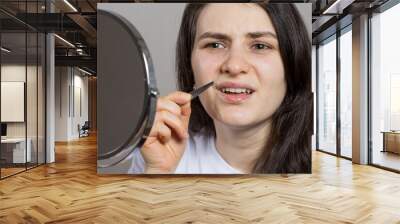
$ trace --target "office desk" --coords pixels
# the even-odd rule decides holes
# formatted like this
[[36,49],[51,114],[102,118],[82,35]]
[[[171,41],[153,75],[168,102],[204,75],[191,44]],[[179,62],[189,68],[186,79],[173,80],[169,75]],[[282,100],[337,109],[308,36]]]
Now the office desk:
[[[3,159],[10,163],[20,163],[31,162],[31,145],[32,143],[30,138],[27,138],[27,150],[25,150],[25,138],[8,138],[4,139],[1,139],[1,151],[2,149],[1,155]],[[24,160],[27,159],[27,161]]]
[[395,132],[389,131],[385,131],[380,133],[383,133],[383,151],[381,152],[390,152],[400,154],[400,133],[399,131]]

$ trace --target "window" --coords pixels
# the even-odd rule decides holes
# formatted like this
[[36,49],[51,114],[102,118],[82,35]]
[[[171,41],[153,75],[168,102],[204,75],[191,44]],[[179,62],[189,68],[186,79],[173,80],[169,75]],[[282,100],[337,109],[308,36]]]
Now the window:
[[396,28],[400,19],[400,4],[397,5],[381,13],[373,15],[371,19],[371,54],[371,96],[370,100],[371,108],[370,114],[371,124],[372,159],[372,164],[378,165],[397,170],[400,170],[400,99],[400,66],[398,54],[400,51],[400,45],[398,41],[400,38],[400,33]]
[[352,34],[351,25],[342,31],[340,38],[340,154],[345,157],[352,158]]
[[317,149],[336,154],[336,109],[336,61],[336,37],[335,35],[319,46],[318,51],[318,92],[317,90],[318,98],[318,136]]

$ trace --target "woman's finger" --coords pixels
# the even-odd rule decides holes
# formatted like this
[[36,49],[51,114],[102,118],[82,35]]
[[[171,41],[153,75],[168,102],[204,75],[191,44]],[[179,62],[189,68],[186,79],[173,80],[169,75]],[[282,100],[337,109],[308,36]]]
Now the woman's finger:
[[173,132],[177,134],[180,138],[184,139],[188,137],[187,130],[187,129],[185,126],[184,120],[183,120],[182,116],[179,116],[179,117],[174,114],[167,111],[159,111],[159,119],[164,123],[170,128],[171,128]]
[[171,132],[170,128],[168,128],[164,123],[160,123],[159,122],[157,130],[158,129],[157,133],[158,131],[158,136],[159,140],[163,143],[165,143],[169,141],[171,137]]
[[154,121],[152,127],[148,136],[149,137],[157,137],[158,135],[158,128],[160,121],[160,117],[158,111],[155,115]]
[[181,106],[182,119],[184,124],[184,126],[187,130],[189,124],[191,112],[191,103],[189,100],[189,102]]
[[181,115],[181,107],[174,102],[170,100],[163,98],[159,98],[157,101],[157,111],[167,110],[168,111],[172,113],[177,115]]
[[183,105],[186,104],[191,101],[191,94],[184,92],[180,91],[176,91],[166,96],[165,98],[174,102],[179,105]]

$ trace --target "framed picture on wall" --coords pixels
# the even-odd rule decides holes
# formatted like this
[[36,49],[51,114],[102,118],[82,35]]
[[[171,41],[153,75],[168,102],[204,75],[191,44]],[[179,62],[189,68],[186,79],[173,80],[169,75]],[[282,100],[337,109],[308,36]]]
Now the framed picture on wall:
[[25,82],[1,82],[1,122],[24,122],[24,111],[25,91]]

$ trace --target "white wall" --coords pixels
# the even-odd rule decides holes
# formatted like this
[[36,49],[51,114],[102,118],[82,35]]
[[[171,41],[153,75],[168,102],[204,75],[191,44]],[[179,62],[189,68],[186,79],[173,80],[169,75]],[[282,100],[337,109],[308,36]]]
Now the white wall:
[[[18,81],[25,82],[26,68],[24,63],[24,65],[12,64],[9,65],[2,65],[1,68],[1,80],[4,81]],[[25,122],[10,122],[12,123],[7,123],[7,137],[25,137]],[[1,108],[2,111],[6,108]],[[30,68],[27,69],[30,70]]]
[[[7,138],[25,138],[26,135],[29,140],[31,151],[32,161],[36,162],[37,154],[38,153],[39,163],[44,163],[44,123],[45,125],[44,116],[44,86],[43,79],[44,75],[41,66],[36,66],[21,64],[12,63],[14,64],[3,64],[1,67],[1,80],[7,82],[24,82],[26,86],[26,107],[25,105],[21,108],[23,113],[26,113],[26,120],[22,122],[7,122]],[[11,109],[2,107],[2,111],[9,109]],[[2,98],[7,97],[2,94]]]
[[[88,78],[81,72],[75,68],[69,67],[56,67],[55,95],[55,141],[67,141],[79,138],[78,128],[78,124],[83,125],[88,119]],[[81,105],[82,111],[81,114],[77,105]]]
[[[27,66],[27,68],[23,65],[15,64],[9,64],[7,65],[2,65],[1,68],[1,80],[4,81],[11,81],[26,82],[25,78],[26,74],[26,68],[27,69],[28,73],[27,72],[28,75],[33,74],[32,70],[35,69],[35,73],[34,74],[36,74],[36,68],[32,66]],[[7,137],[25,137],[25,130],[26,122],[7,122]],[[33,92],[32,94],[26,94],[29,96],[33,96]],[[7,109],[5,108],[1,108],[1,110]]]
[[[25,64],[23,65],[13,64],[9,64],[7,65],[2,65],[1,68],[1,80],[4,81],[21,81],[25,82],[25,74],[26,76],[25,68]],[[28,66],[28,70],[33,68]]]
[[25,91],[25,82],[6,82],[2,81],[0,89],[1,89],[1,109],[2,107],[1,114],[1,122],[24,122],[24,113]]
[[68,78],[69,78],[68,73],[68,67],[56,67],[55,70],[55,127],[55,141],[67,141],[68,137],[67,136],[68,130],[67,121],[66,117],[68,117],[68,101],[69,97],[68,96],[68,83],[69,85]]
[[[72,125],[71,134],[73,138],[78,138],[79,136],[78,130],[77,128],[78,124],[83,125],[85,121],[88,121],[88,104],[89,106],[88,99],[88,77],[86,76],[83,77],[81,72],[75,69],[74,72],[75,73],[74,77],[74,81],[73,83],[75,91],[73,94],[76,94],[73,96],[74,102],[74,106],[72,116],[72,121],[71,119]],[[80,98],[79,100],[78,95],[77,90],[80,90]],[[81,114],[77,106],[78,104],[81,108]],[[80,103],[77,101],[81,101]]]

